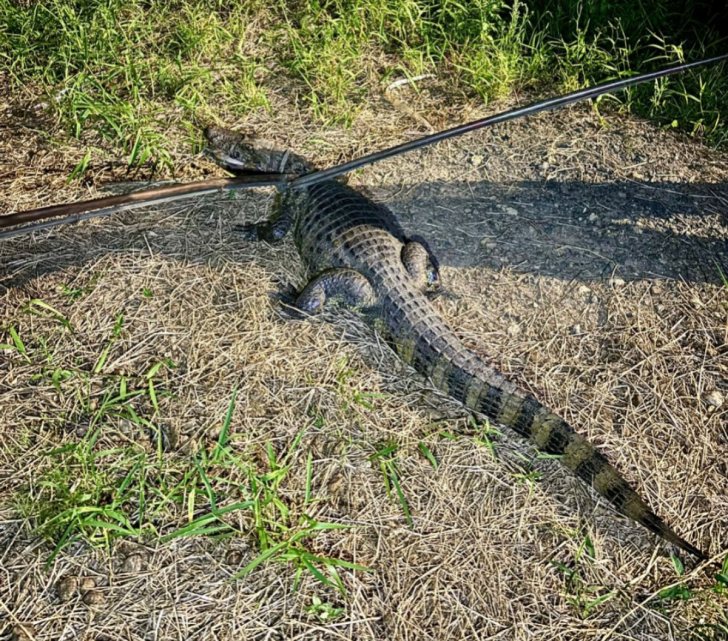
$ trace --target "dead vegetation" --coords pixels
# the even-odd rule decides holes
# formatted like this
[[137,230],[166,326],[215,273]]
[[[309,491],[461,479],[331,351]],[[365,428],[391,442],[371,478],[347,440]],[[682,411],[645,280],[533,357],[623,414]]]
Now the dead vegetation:
[[[376,338],[347,314],[331,323],[291,321],[271,294],[305,281],[293,244],[255,246],[231,236],[232,224],[264,216],[271,194],[251,191],[232,200],[221,196],[112,218],[4,243],[0,248],[0,342],[11,346],[0,353],[0,550],[0,616],[9,636],[14,625],[31,624],[38,638],[455,639],[721,639],[726,632],[726,593],[711,572],[690,565],[678,574],[664,545],[601,505],[553,461],[469,421],[461,409],[411,376]],[[429,237],[442,260],[448,291],[436,304],[466,342],[589,435],[668,522],[723,563],[728,535],[728,437],[726,421],[728,296],[716,265],[726,266],[726,158],[634,120],[606,126],[584,108],[491,131],[369,169],[352,180],[392,206],[406,225]],[[122,176],[102,169],[84,186],[62,182],[79,160],[53,150],[26,130],[7,128],[2,184],[5,211],[93,195],[95,187]],[[83,531],[98,544],[71,541],[46,566],[57,540],[41,539],[43,508],[116,504],[142,536],[111,536],[108,519]],[[345,594],[288,560],[264,562],[243,577],[230,580],[261,554],[261,526],[271,541],[290,541],[306,524],[303,513],[318,522],[352,526],[307,537],[300,546],[313,556],[364,566],[373,572],[337,567]],[[264,523],[249,508],[233,510],[214,522],[228,538],[167,536],[211,513],[210,495],[222,508],[254,497],[253,476],[273,492]],[[267,122],[265,134],[306,150],[311,133]],[[318,160],[331,161],[340,142],[353,154],[356,130],[331,139]],[[119,488],[140,460],[146,479]],[[57,594],[58,580],[74,576],[77,589]],[[187,171],[197,177],[210,169],[197,159]],[[140,514],[140,487],[155,513]],[[237,395],[228,430],[224,421],[235,390]],[[114,404],[124,379],[128,398]],[[214,458],[221,443],[231,458]],[[365,121],[374,140],[375,117]]]

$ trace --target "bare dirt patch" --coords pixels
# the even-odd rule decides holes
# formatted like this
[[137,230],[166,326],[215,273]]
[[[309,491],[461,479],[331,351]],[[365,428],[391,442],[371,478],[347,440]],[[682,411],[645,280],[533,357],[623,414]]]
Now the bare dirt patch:
[[[269,293],[305,281],[293,244],[255,246],[231,236],[231,225],[263,217],[271,195],[263,191],[151,209],[3,243],[0,247],[0,324],[17,328],[28,353],[0,352],[1,617],[7,627],[31,624],[38,638],[463,639],[686,639],[695,627],[722,621],[726,597],[707,591],[715,582],[702,569],[677,577],[664,544],[594,501],[588,490],[520,442],[494,436],[496,458],[459,408],[412,376],[378,340],[347,313],[332,323],[289,320]],[[466,342],[588,435],[676,530],[721,560],[728,543],[728,407],[709,402],[728,395],[728,295],[716,265],[728,266],[727,158],[641,122],[610,118],[606,124],[582,107],[501,127],[376,166],[353,177],[351,182],[392,207],[407,227],[429,238],[442,263],[447,291],[436,304]],[[160,457],[168,470],[189,470],[193,453],[214,445],[234,388],[240,388],[230,431],[234,453],[264,470],[267,444],[284,453],[306,427],[280,495],[289,506],[301,505],[311,453],[312,517],[356,526],[310,540],[312,552],[365,565],[374,573],[341,571],[347,598],[305,574],[295,593],[292,566],[266,563],[240,580],[229,580],[258,553],[246,515],[234,523],[246,534],[220,541],[181,538],[167,543],[114,541],[106,548],[73,543],[44,568],[53,546],[33,535],[33,520],[18,514],[18,498],[40,491],[34,480],[54,465],[47,452],[83,439],[88,409],[116,375],[138,380],[163,358],[176,364],[160,374],[160,384],[174,396],[160,397],[158,412],[147,401],[136,408],[172,434]],[[61,184],[74,162],[47,174],[48,149],[39,159],[2,166],[4,211],[90,195],[114,175],[101,172],[85,189]],[[386,442],[396,442],[399,477],[414,524],[409,527],[398,500],[388,498],[381,468],[369,458]],[[98,443],[100,451],[132,445],[155,456],[157,444],[146,434],[108,420]],[[58,595],[57,582],[67,576],[94,579],[93,592]],[[162,530],[187,522],[187,504],[172,505],[156,525]],[[303,147],[311,132],[289,132],[268,122],[268,135]],[[63,314],[73,335],[52,315],[26,314],[31,300],[41,300]],[[659,599],[658,592],[676,583],[689,587],[691,598]],[[54,367],[89,374],[60,382],[60,391],[51,378]],[[95,371],[121,314],[124,327]],[[418,447],[423,441],[438,459],[436,471]],[[582,553],[586,534],[593,545],[593,560]],[[114,468],[113,452],[98,464]],[[243,479],[230,478],[232,492]]]

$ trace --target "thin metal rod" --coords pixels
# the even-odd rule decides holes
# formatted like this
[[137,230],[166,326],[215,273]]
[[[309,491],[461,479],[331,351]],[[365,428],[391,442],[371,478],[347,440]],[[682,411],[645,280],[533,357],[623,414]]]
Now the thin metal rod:
[[72,216],[79,213],[95,210],[104,210],[110,212],[145,206],[152,203],[163,202],[225,190],[230,190],[272,185],[281,186],[292,179],[292,174],[267,173],[229,178],[197,181],[189,183],[172,185],[91,200],[52,206],[0,216],[0,229],[61,216]]
[[324,181],[373,163],[413,150],[425,147],[459,135],[511,120],[561,107],[601,95],[705,65],[728,59],[728,53],[717,57],[676,66],[622,80],[613,81],[514,109],[462,125],[408,142],[323,170],[301,176],[290,183],[290,187],[298,188]]
[[[206,180],[136,192],[129,194],[48,207],[0,216],[0,229],[52,218],[64,216],[48,223],[32,224],[0,233],[0,240],[59,225],[105,215],[119,211],[210,193],[219,190],[232,190],[271,185],[299,188],[327,180],[375,162],[430,145],[459,135],[518,118],[554,109],[702,66],[728,59],[728,53],[705,60],[685,64],[595,86],[514,109],[453,128],[371,154],[327,169],[296,177],[289,174],[263,173],[226,179]],[[91,210],[92,214],[80,215]]]
[[[146,207],[152,204],[167,203],[209,193],[213,193],[225,189],[229,191],[262,186],[279,185],[282,181],[273,182],[265,180],[253,180],[238,184],[211,188],[210,183],[218,181],[198,181],[197,185],[204,182],[205,188],[197,188],[193,190],[175,194],[161,194],[142,200],[134,202],[125,202],[99,209],[93,206],[93,211],[88,211],[88,207],[82,209],[82,206],[107,200],[105,198],[75,203],[80,209],[78,213],[73,213],[42,222],[38,222],[2,231],[2,227],[0,224],[0,241],[26,234],[35,231],[39,231],[59,226],[110,215],[116,212]],[[178,187],[188,187],[196,183],[190,183],[186,185],[175,185],[165,188],[135,192],[135,194],[158,192]],[[31,210],[23,213],[34,213],[42,210]],[[45,209],[52,210],[53,206]]]

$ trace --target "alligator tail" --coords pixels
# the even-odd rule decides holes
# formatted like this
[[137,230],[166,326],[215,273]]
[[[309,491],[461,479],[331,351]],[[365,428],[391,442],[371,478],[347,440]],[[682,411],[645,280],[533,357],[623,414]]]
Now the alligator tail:
[[561,456],[562,463],[612,504],[615,509],[671,543],[702,560],[707,559],[705,554],[679,536],[662,520],[656,515],[605,457],[560,417],[546,408],[534,398],[518,389],[514,384],[459,343],[454,335],[443,336],[444,326],[435,332],[427,332],[415,341],[393,341],[401,357],[417,370],[431,378],[437,387],[472,410],[482,414],[495,423],[507,426],[531,441],[543,452]]

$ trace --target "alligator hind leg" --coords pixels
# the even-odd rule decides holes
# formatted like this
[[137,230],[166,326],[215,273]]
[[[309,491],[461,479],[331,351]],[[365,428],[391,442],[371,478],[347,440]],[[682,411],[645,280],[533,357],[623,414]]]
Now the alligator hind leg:
[[267,242],[272,243],[282,240],[291,228],[294,221],[294,208],[287,205],[284,193],[276,193],[273,212],[269,219],[261,222],[243,225],[235,226],[233,231],[247,240],[254,241],[263,240]]
[[410,240],[404,244],[401,253],[401,259],[404,266],[411,277],[423,291],[440,286],[440,276],[437,261],[427,246],[422,242],[415,240]]
[[370,307],[376,302],[376,295],[368,279],[358,271],[347,268],[336,268],[327,270],[319,274],[310,281],[299,295],[296,301],[296,307],[309,314],[314,314],[320,312],[326,302],[336,301],[350,307]]

